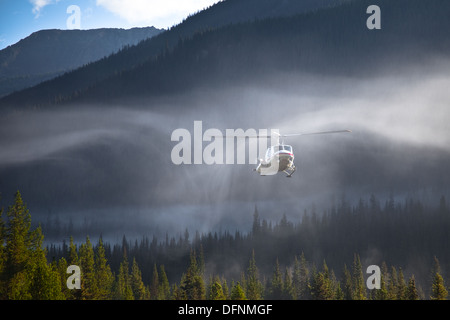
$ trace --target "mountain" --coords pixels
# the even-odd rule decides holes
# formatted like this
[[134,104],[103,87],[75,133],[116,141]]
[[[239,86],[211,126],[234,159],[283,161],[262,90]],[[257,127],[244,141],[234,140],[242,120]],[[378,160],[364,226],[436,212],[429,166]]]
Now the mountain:
[[[0,105],[16,106],[24,105],[35,106],[66,101],[109,102],[113,99],[168,94],[215,82],[257,81],[262,78],[270,77],[273,71],[305,72],[339,74],[356,74],[376,72],[415,63],[419,64],[433,55],[445,56],[450,48],[450,41],[443,30],[447,30],[450,25],[447,14],[450,10],[449,2],[435,0],[425,4],[421,0],[409,1],[402,0],[390,1],[380,0],[379,4],[383,9],[383,28],[375,32],[366,28],[367,10],[371,2],[365,0],[345,2],[338,6],[327,6],[321,1],[322,10],[313,10],[310,2],[286,1],[277,2],[265,1],[258,7],[253,1],[228,1],[220,3],[187,19],[179,25],[157,36],[102,60],[25,91],[0,100]],[[244,14],[237,14],[246,3],[248,7]],[[261,19],[244,22],[238,22],[255,16]],[[231,18],[227,21],[240,23],[224,24],[229,13]],[[303,9],[308,12],[293,15]]]
[[[333,0],[304,0],[300,1],[294,0],[265,0],[261,1],[253,0],[227,0],[218,3],[206,9],[188,17],[181,23],[155,37],[142,42],[137,46],[128,47],[121,51],[106,58],[73,71],[47,84],[40,86],[36,89],[41,93],[37,96],[31,93],[34,89],[25,94],[17,93],[10,99],[8,98],[6,103],[23,103],[15,99],[20,96],[34,105],[52,103],[62,97],[67,97],[82,91],[95,84],[109,77],[138,66],[154,58],[177,45],[180,39],[188,39],[197,33],[229,25],[262,19],[287,16],[313,11],[321,8],[333,6],[350,1],[346,0],[337,1]],[[48,88],[58,86],[57,93]]]
[[366,8],[370,5],[370,1],[360,0],[338,6],[297,15],[262,19],[255,21],[231,25],[198,33],[191,38],[179,40],[174,48],[163,53],[155,60],[149,60],[138,67],[123,71],[95,84],[83,92],[78,92],[76,96],[67,97],[68,101],[92,103],[106,102],[110,104],[118,99],[126,100],[139,97],[146,98],[156,96],[184,93],[199,87],[221,87],[231,85],[262,84],[281,73],[301,74],[308,73],[332,76],[364,76],[388,73],[434,61],[438,57],[449,57],[450,39],[444,31],[450,29],[450,22],[446,14],[450,12],[450,3],[439,0],[425,3],[421,0],[411,1],[402,0],[392,1],[378,1],[383,10],[383,29],[378,31],[368,30],[366,26]]
[[44,30],[36,32],[14,44],[0,51],[0,96],[31,86],[100,59],[118,51],[124,47],[134,45],[163,31],[152,27],[147,28],[117,29],[67,30]]

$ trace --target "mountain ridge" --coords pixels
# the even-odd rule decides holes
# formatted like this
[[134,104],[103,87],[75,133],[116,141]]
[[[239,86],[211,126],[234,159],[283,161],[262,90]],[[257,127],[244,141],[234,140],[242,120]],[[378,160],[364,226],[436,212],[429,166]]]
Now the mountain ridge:
[[116,52],[124,47],[137,44],[145,39],[153,37],[163,31],[152,27],[124,29],[112,28],[103,28],[87,30],[72,30],[48,29],[37,31],[25,38],[12,45],[0,50],[0,96],[35,85],[42,81],[47,80],[102,58]]
[[[137,59],[135,65],[124,69],[119,68],[129,63],[126,58],[134,51],[146,52],[148,43],[166,40],[165,33],[130,49],[127,55],[114,55],[105,60],[105,74],[100,76],[87,68],[78,69],[69,75],[31,89],[19,97],[10,96],[10,103],[41,105],[71,101],[92,102],[96,103],[118,97],[173,93],[179,89],[186,90],[203,82],[210,86],[215,80],[233,82],[238,80],[253,81],[252,77],[258,80],[257,74],[267,75],[272,71],[302,72],[357,74],[374,72],[380,67],[386,69],[414,64],[419,65],[436,54],[445,56],[450,43],[442,31],[450,28],[444,12],[450,11],[450,6],[441,0],[432,1],[426,6],[420,1],[378,1],[383,8],[383,29],[375,31],[366,29],[366,9],[370,1],[361,0],[348,2],[338,6],[296,15],[269,18],[224,26],[220,28],[199,31],[188,37],[179,37],[177,43],[156,54],[153,59]],[[77,75],[82,79],[92,79],[85,87],[75,85],[70,81]],[[179,35],[175,30],[170,36]],[[2,103],[8,103],[8,99],[4,99]],[[92,68],[99,67],[97,62]]]
[[[309,0],[301,1],[287,0],[283,1],[267,0],[262,1],[250,0],[243,1],[227,0],[219,3],[186,18],[183,22],[152,38],[141,42],[138,46],[129,47],[116,53],[65,74],[53,81],[59,89],[58,94],[44,93],[46,95],[54,95],[49,101],[54,102],[60,96],[69,96],[85,90],[98,82],[121,72],[132,69],[139,65],[155,58],[176,45],[180,39],[186,39],[197,33],[226,25],[239,23],[260,18],[283,16],[312,11],[337,4],[335,0]],[[342,0],[338,4],[347,2],[351,0]],[[36,104],[41,104],[36,100]]]

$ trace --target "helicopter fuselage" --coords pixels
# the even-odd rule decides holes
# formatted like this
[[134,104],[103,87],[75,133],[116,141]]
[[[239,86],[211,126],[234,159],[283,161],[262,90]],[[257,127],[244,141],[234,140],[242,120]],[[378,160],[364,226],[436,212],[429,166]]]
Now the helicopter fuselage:
[[266,153],[265,160],[260,159],[258,166],[255,170],[263,176],[268,175],[274,175],[279,172],[285,172],[289,177],[295,172],[294,157],[293,151],[291,146],[285,145],[278,145],[269,148]]

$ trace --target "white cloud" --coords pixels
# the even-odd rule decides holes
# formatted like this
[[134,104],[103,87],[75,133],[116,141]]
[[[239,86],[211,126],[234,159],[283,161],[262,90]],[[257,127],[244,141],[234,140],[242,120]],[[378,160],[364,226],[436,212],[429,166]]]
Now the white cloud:
[[[183,18],[187,17],[190,13],[194,13],[218,2],[218,0],[132,0],[97,0],[96,2],[98,6],[100,6],[124,19],[129,23],[135,25],[152,25],[158,27],[169,27],[180,22]],[[42,1],[50,1],[48,0],[39,0]]]
[[55,3],[56,3],[60,0],[30,0],[30,1],[33,6],[32,11],[34,15],[35,13],[35,18],[37,18],[40,16],[41,10],[46,6]]

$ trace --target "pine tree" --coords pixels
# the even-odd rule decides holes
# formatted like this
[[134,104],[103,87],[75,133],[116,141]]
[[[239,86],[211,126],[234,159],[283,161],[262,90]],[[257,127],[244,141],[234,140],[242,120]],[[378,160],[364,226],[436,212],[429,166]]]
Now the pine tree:
[[293,278],[292,283],[293,281],[293,288],[294,294],[293,292],[294,299],[303,300],[308,299],[309,285],[309,272],[306,259],[302,251],[300,258],[300,262],[295,255],[294,265]]
[[388,279],[388,270],[387,266],[385,262],[383,262],[382,265],[381,269],[380,282],[380,289],[376,290],[375,293],[374,299],[379,300],[387,300],[388,298],[388,292],[386,282],[387,277]]
[[182,277],[180,288],[182,295],[186,297],[187,300],[205,300],[205,288],[204,281],[197,263],[195,252],[191,252],[190,259],[190,264],[186,273]]
[[133,259],[131,271],[130,281],[130,285],[133,293],[134,300],[147,300],[150,298],[150,294],[146,287],[145,286],[142,280],[142,274],[135,259]]
[[344,292],[341,288],[340,282],[337,282],[336,285],[334,294],[335,298],[335,300],[344,300]]
[[391,272],[388,287],[388,300],[395,300],[397,299],[398,277],[396,268],[393,265],[391,268]]
[[77,290],[72,290],[68,289],[67,284],[67,276],[68,278],[67,269],[68,265],[66,259],[63,257],[57,261],[57,265],[56,267],[59,275],[61,287],[61,291],[64,296],[65,300],[74,300],[73,291],[79,291]]
[[119,268],[119,272],[117,276],[117,280],[115,286],[115,298],[118,300],[133,300],[134,297],[130,282],[129,265],[127,257],[126,250],[124,250],[123,260],[122,261]]
[[110,267],[108,264],[102,238],[100,238],[99,243],[97,249],[95,260],[95,272],[97,283],[98,295],[98,299],[103,300],[107,300],[112,298],[112,288],[114,280],[114,276],[113,275]]
[[[76,245],[74,243],[72,235],[70,238],[69,248],[67,258],[68,259],[66,268],[64,271],[64,278],[68,279],[67,278],[67,266],[73,265],[78,266],[80,266]],[[69,290],[68,294],[66,294],[66,298],[70,300],[80,300],[81,298],[81,290]],[[62,285],[66,287],[67,290],[67,285],[65,281]]]
[[76,246],[73,241],[73,237],[71,235],[70,240],[68,258],[68,264],[71,265],[79,265],[77,249]]
[[151,279],[150,290],[150,298],[153,300],[159,300],[160,296],[159,291],[160,287],[160,283],[159,276],[156,264],[154,264],[153,266],[152,281]]
[[81,273],[81,298],[84,300],[93,300],[98,299],[99,295],[97,284],[95,265],[94,256],[94,251],[92,245],[88,236],[86,238],[86,242],[80,246],[79,258]]
[[408,286],[406,290],[405,300],[417,300],[421,299],[419,297],[418,291],[416,287],[414,275],[413,274],[409,280]]
[[175,284],[173,284],[171,291],[172,292],[171,296],[171,300],[186,300],[186,296],[185,296],[183,291]]
[[236,284],[232,286],[230,297],[231,300],[246,300],[246,297],[244,291],[239,282],[236,283]]
[[31,217],[28,210],[24,204],[21,195],[19,191],[16,191],[14,204],[8,208],[7,214],[8,220],[8,226],[6,230],[6,248],[5,246],[6,259],[4,269],[4,278],[6,281],[6,294],[7,298],[16,300],[21,299],[30,299],[32,298],[29,292],[30,280],[26,273],[26,268],[29,260],[31,241],[30,229],[31,225]]
[[283,286],[282,273],[281,275],[278,259],[277,259],[270,285],[269,292],[267,296],[268,300],[282,299],[283,290]]
[[353,300],[365,300],[366,298],[366,292],[364,279],[360,260],[359,255],[355,254],[354,257],[353,267],[352,272],[352,278],[353,296]]
[[227,282],[225,278],[223,278],[222,281],[222,289],[224,294],[225,300],[229,300],[230,298],[230,294]]
[[292,281],[291,274],[288,268],[285,269],[284,277],[283,290],[282,295],[282,299],[286,300],[290,300],[294,299],[294,291]]
[[327,266],[325,260],[323,266],[323,271],[319,272],[315,271],[312,275],[312,280],[310,286],[311,295],[314,300],[330,300],[334,299],[334,294],[333,287],[331,282],[329,270]]
[[4,262],[1,278],[4,285],[2,292],[3,298],[11,299],[15,300],[30,299],[38,300],[63,299],[64,297],[61,292],[61,285],[58,273],[47,263],[46,256],[46,251],[42,248],[43,240],[43,235],[40,227],[33,231],[31,229],[31,216],[22,199],[20,192],[16,191],[15,200],[13,205],[9,207],[7,214],[8,220],[8,225],[6,229],[2,224],[1,231],[4,240],[6,240],[6,245],[2,250],[2,258]]
[[332,299],[337,300],[343,300],[343,293],[340,287],[340,284],[336,277],[336,276],[333,270],[332,271],[331,269],[329,278],[330,280],[330,284],[332,292]]
[[403,272],[401,268],[399,268],[398,276],[397,291],[397,299],[399,300],[403,300],[405,299],[407,287],[405,282]]
[[256,267],[255,254],[253,250],[252,252],[252,256],[249,263],[249,266],[247,270],[246,285],[246,297],[250,300],[260,300],[264,297],[262,297],[263,291],[263,287],[259,279],[259,272],[257,266]]
[[41,227],[39,227],[32,233],[31,250],[31,254],[26,268],[27,276],[30,277],[30,283],[29,292],[32,300],[56,300],[65,299],[61,291],[61,284],[59,275],[56,269],[54,269],[47,262],[45,249],[42,249],[43,237]]
[[292,280],[293,294],[293,299],[295,300],[300,299],[301,295],[301,289],[300,264],[298,260],[297,256],[294,257],[293,274]]
[[159,281],[159,299],[161,300],[165,300],[169,299],[170,295],[170,285],[166,274],[165,269],[163,265],[160,266]]
[[438,260],[435,256],[434,259],[434,265],[432,277],[432,282],[431,299],[434,300],[446,300],[448,295],[448,292],[445,286],[445,283],[443,278],[441,274],[440,265]]
[[352,300],[354,295],[353,292],[352,278],[350,272],[347,267],[348,266],[344,265],[343,285],[344,285],[343,293],[345,301],[346,300]]
[[209,294],[209,300],[224,300],[226,299],[224,294],[223,291],[221,283],[220,285],[220,281],[217,277],[210,283]]

